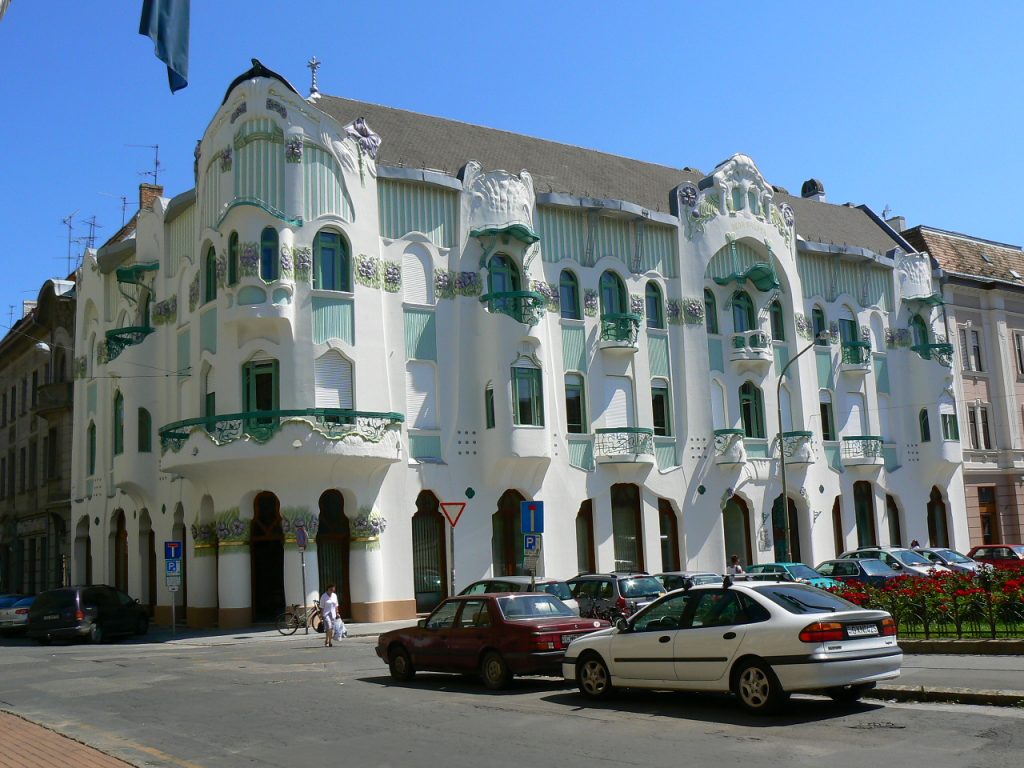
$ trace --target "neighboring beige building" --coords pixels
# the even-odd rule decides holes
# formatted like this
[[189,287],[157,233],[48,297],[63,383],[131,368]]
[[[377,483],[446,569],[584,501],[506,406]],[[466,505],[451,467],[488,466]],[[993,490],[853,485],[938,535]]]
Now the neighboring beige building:
[[942,271],[942,291],[950,340],[956,348],[956,398],[963,447],[966,506],[971,544],[1024,542],[1024,516],[1020,513],[1024,502],[1024,251],[1019,247],[920,225],[901,233],[918,251],[929,252],[934,264]]

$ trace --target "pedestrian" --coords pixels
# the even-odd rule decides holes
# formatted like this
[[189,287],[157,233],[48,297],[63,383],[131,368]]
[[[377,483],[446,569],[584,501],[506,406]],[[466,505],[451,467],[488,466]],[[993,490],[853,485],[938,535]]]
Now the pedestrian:
[[336,594],[336,585],[332,583],[327,585],[326,589],[320,599],[320,607],[324,624],[325,636],[324,647],[333,647],[333,640],[335,632],[335,623],[339,616],[338,610],[339,604],[338,598]]
[[911,548],[913,549],[917,549],[921,546],[918,540],[914,539],[911,543]]
[[731,557],[731,561],[727,571],[729,575],[735,575],[744,574],[745,570],[740,563],[738,555],[734,554]]

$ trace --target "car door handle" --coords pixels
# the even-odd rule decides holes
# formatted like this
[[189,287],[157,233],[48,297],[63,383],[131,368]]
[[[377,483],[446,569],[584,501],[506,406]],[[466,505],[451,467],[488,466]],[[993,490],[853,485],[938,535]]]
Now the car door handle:
[[736,633],[731,631],[727,632],[723,635],[723,639],[729,640],[734,639],[735,639],[736,635]]
[[659,643],[666,643],[670,642],[671,638],[670,636],[661,636],[659,639]]

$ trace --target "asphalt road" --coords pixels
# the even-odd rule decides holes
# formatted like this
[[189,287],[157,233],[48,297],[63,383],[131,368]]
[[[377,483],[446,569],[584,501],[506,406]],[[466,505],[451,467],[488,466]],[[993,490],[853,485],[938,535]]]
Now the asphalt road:
[[935,768],[1016,764],[1024,747],[1024,711],[1018,709],[868,702],[844,709],[823,698],[796,696],[786,716],[759,719],[741,713],[728,697],[626,691],[595,707],[558,681],[539,678],[519,679],[508,692],[490,693],[475,679],[421,673],[412,684],[394,685],[374,653],[372,638],[351,638],[333,649],[322,648],[320,636],[289,638],[264,637],[210,645],[123,643],[99,646],[35,646],[23,641],[0,645],[0,706],[141,766],[201,767],[310,765],[367,768],[378,766],[559,766],[742,766],[763,765],[855,767],[875,765]]

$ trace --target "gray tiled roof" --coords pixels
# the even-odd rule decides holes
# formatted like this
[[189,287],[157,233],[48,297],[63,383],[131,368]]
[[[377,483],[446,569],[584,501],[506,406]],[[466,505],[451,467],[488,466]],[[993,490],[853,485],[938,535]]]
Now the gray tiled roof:
[[[632,202],[654,211],[670,212],[670,194],[681,182],[698,182],[703,174],[689,169],[677,169],[495,129],[337,97],[322,96],[315,105],[344,125],[362,116],[383,139],[378,160],[381,165],[437,170],[456,176],[470,159],[479,161],[486,170],[502,169],[515,173],[526,168],[533,177],[535,190]],[[777,200],[789,202],[795,211],[797,232],[804,240],[858,246],[882,254],[899,245],[862,210],[854,207],[834,205],[777,193]]]

